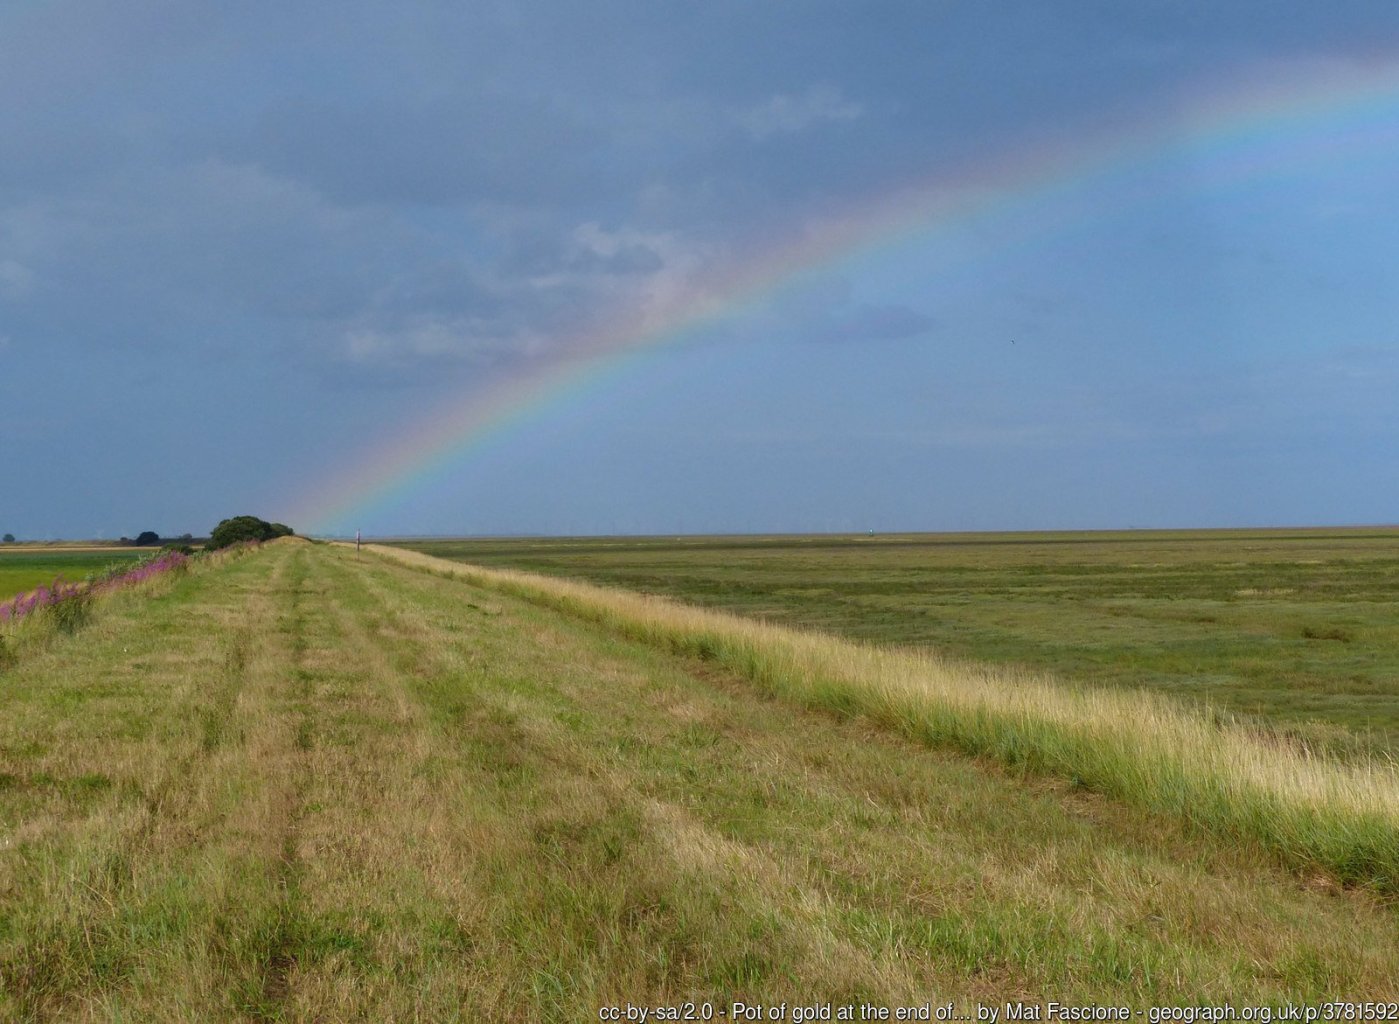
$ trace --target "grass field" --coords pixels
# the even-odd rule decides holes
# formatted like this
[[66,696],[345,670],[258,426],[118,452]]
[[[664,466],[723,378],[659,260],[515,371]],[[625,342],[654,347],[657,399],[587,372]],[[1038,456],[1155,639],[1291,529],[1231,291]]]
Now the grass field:
[[112,565],[147,557],[154,552],[149,548],[88,548],[76,551],[59,548],[33,548],[0,546],[0,601],[49,583],[60,575],[70,582],[80,582],[87,574],[100,571]]
[[285,541],[162,584],[105,598],[90,625],[0,672],[0,1019],[25,1021],[212,1020],[595,1020],[600,1005],[734,999],[903,1005],[1026,998],[1153,1003],[1277,1002],[1399,997],[1399,911],[1383,893],[1339,887],[1325,871],[1286,869],[1272,852],[1071,784],[930,747],[855,711],[836,716],[772,694],[715,658],[691,657],[503,591],[327,546]]
[[1321,747],[1340,753],[1399,753],[1399,528],[1372,529],[1025,534],[439,541],[408,542],[414,550],[483,565],[510,566],[675,597],[693,603],[886,644],[928,647],[981,662],[1046,670],[1069,682],[1144,687],[1258,717]]

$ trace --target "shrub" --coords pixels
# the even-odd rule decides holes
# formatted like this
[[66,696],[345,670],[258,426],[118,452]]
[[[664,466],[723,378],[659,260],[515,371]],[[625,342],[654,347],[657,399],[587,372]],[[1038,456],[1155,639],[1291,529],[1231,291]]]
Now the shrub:
[[294,531],[289,527],[279,523],[270,523],[256,516],[244,515],[222,520],[212,531],[207,546],[208,550],[217,550],[243,541],[266,541],[282,536],[292,535]]

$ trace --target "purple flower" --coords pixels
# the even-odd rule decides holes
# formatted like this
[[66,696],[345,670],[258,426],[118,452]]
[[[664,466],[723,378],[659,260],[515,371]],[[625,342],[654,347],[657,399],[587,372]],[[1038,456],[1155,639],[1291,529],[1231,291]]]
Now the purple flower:
[[66,582],[60,575],[49,585],[41,585],[28,594],[21,594],[0,605],[0,622],[19,620],[42,608],[52,607],[64,601],[78,599],[84,595],[138,583],[186,564],[189,560],[186,556],[177,552],[171,552],[126,570],[114,569],[90,579],[84,584]]

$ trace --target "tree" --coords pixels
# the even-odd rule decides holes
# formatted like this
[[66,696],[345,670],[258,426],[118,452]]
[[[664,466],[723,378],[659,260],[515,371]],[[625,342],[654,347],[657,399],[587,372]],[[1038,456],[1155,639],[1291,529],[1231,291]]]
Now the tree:
[[281,536],[291,535],[293,531],[284,525],[270,523],[256,516],[243,515],[221,521],[211,533],[207,548],[212,551],[244,541],[266,541]]
[[155,546],[160,544],[160,537],[156,532],[147,530],[140,533],[137,537],[134,543],[138,546]]
[[15,543],[17,538],[11,533],[5,533],[1,539],[4,543]]

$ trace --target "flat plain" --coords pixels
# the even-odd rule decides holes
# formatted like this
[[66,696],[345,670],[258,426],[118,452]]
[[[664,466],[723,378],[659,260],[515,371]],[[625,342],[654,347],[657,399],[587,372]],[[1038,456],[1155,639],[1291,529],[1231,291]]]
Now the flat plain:
[[439,540],[407,541],[405,546],[440,557],[577,578],[882,644],[930,648],[977,662],[1049,671],[1066,684],[1144,688],[1233,712],[1329,752],[1347,755],[1399,755],[1399,528],[818,536]]
[[1135,1005],[1306,1002],[1399,997],[1399,913],[1389,892],[1286,865],[1264,845],[1200,830],[1179,815],[1156,813],[1075,783],[926,744],[851,708],[839,714],[779,697],[716,659],[645,641],[506,589],[454,577],[447,563],[401,564],[373,553],[291,540],[197,565],[186,574],[101,599],[83,630],[34,646],[0,673],[0,1019],[23,1021],[582,1021],[603,1007],[735,1001],[904,1005],[1050,999]]

